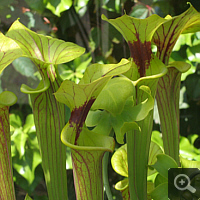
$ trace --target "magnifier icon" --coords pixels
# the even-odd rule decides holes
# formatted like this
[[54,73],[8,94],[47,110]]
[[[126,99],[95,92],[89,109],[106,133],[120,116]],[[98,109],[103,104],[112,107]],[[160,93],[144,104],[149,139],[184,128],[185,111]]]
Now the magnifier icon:
[[187,175],[183,174],[180,174],[176,176],[174,180],[174,185],[177,189],[182,191],[187,189],[188,190],[192,193],[195,193],[196,191],[196,189],[190,185],[190,179]]

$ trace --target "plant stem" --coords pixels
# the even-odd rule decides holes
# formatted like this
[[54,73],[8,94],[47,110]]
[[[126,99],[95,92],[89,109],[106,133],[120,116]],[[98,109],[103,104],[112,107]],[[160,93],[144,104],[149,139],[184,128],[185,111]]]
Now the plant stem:
[[157,100],[158,108],[161,124],[161,131],[163,136],[163,140],[164,150],[166,154],[170,156],[180,165],[179,158],[179,101],[181,72],[174,68],[169,68],[168,72],[164,77],[160,78],[159,82],[158,83],[158,89],[156,98]]
[[[103,158],[103,179],[104,185],[108,200],[113,200],[113,196],[110,188],[108,174],[108,164],[109,156],[109,152],[105,152],[105,154]],[[112,130],[110,134],[110,136],[113,136],[114,135],[114,131]]]
[[128,165],[129,183],[130,199],[133,200],[138,200],[147,199],[147,170],[149,151],[151,135],[153,118],[153,112],[151,111],[145,119],[139,122],[138,123],[138,124],[141,128],[141,132],[137,131],[131,131],[127,132],[126,137],[127,135],[127,149]]
[[61,83],[61,80],[55,78],[55,82],[50,82],[50,87],[46,91],[39,93],[34,93],[30,95],[33,107],[34,119],[36,127],[36,131],[42,158],[42,164],[43,168],[48,192],[49,200],[55,200],[60,199],[66,200],[68,199],[67,192],[67,183],[66,160],[66,149],[65,145],[61,142],[60,137],[61,130],[64,126],[65,122],[65,111],[64,104],[57,102],[53,94],[57,91]]
[[5,200],[15,200],[15,194],[13,180],[12,164],[11,153],[11,144],[10,135],[9,116],[9,106],[0,105],[0,199]]
[[109,156],[109,152],[106,152],[103,159],[103,177],[104,185],[106,193],[108,200],[113,200],[113,196],[110,188],[108,176],[108,164]]

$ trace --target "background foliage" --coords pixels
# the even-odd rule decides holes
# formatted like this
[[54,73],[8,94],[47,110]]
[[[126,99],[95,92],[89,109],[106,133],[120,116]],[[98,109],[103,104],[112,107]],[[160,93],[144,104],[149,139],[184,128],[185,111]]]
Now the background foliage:
[[[168,14],[174,16],[183,12],[189,7],[186,0],[114,0],[28,0],[0,0],[0,31],[5,33],[13,22],[18,18],[25,25],[29,28],[39,33],[52,36],[67,41],[73,42],[81,46],[86,48],[86,53],[82,56],[66,64],[62,64],[58,68],[62,78],[71,80],[78,83],[88,65],[92,63],[118,63],[123,57],[129,58],[129,51],[127,45],[120,34],[110,25],[101,19],[101,14],[105,15],[109,18],[117,18],[125,13],[131,16],[139,18],[145,18],[153,14],[157,14],[164,18]],[[17,104],[11,107],[11,113],[10,117],[11,123],[12,154],[13,160],[14,178],[17,196],[17,200],[24,199],[26,192],[36,200],[43,199],[48,199],[41,164],[41,160],[38,148],[30,102],[27,96],[19,91],[22,82],[32,87],[36,87],[40,78],[33,63],[27,58],[18,58],[9,67],[5,69],[0,80],[0,91],[7,90],[13,91],[18,96],[18,100]],[[190,70],[182,75],[181,91],[180,96],[180,130],[182,137],[180,143],[182,156],[195,160],[200,160],[200,128],[199,124],[200,112],[200,32],[196,32],[198,33],[181,35],[175,47],[171,56],[170,61],[176,61],[176,60],[189,62],[192,66]],[[114,184],[123,178],[114,172],[110,165],[109,170],[109,179],[114,199],[121,199],[120,193],[114,189]],[[75,199],[73,184],[71,160],[67,159],[67,164],[69,196],[71,200]],[[160,136],[159,117],[155,108],[154,117],[154,122],[153,141],[161,144]],[[200,11],[200,4],[195,0],[190,1],[197,10]],[[66,122],[70,114],[66,107],[67,118]],[[71,154],[68,148],[66,154]],[[117,149],[120,144],[116,144]]]

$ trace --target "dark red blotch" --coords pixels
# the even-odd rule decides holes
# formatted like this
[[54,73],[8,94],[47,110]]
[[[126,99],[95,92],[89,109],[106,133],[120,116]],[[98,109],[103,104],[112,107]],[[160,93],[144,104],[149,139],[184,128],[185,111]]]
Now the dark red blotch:
[[150,64],[152,52],[151,47],[151,42],[146,41],[143,43],[141,42],[139,38],[139,34],[138,33],[134,34],[136,35],[137,40],[133,42],[131,42],[129,41],[128,43],[131,55],[135,63],[138,67],[138,71],[140,75],[140,77],[142,77],[146,76],[146,69],[148,69]]
[[[86,119],[88,113],[91,107],[95,100],[96,99],[90,99],[89,101],[84,103],[83,105],[78,108],[75,108],[71,113],[71,118],[70,116],[69,122],[70,124],[75,123],[76,125],[76,131],[75,144],[77,144],[77,141],[80,135],[81,130]],[[71,126],[73,126],[72,124]]]

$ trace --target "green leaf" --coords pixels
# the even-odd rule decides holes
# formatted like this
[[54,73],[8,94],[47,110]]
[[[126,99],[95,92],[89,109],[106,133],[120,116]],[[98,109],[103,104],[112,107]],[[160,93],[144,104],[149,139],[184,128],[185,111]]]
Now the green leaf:
[[178,71],[182,73],[187,72],[190,68],[190,64],[189,64],[185,62],[179,61],[174,61],[176,62],[168,63],[170,64],[166,67],[170,68],[168,67],[173,67],[177,69]]
[[[84,123],[88,112],[94,101],[107,82],[111,77],[112,76],[106,76],[108,77],[103,77],[89,84],[79,85],[81,84],[78,85],[70,81],[66,80],[62,83],[60,88],[59,89],[55,94],[56,99],[61,102],[67,105],[71,110],[71,116],[69,120],[70,125],[65,125],[70,127],[69,128],[74,126],[77,128],[69,132],[75,136],[71,137],[70,141],[67,141],[66,136],[68,138],[70,134],[68,132],[68,135],[61,134],[61,138],[64,144],[70,146],[77,142],[81,129],[85,130],[85,134],[89,133],[88,132],[84,127]],[[89,143],[93,143],[90,139]],[[77,136],[76,136],[73,134],[77,134]],[[82,143],[81,139],[80,142]],[[75,145],[74,148],[76,148]]]
[[69,42],[65,42],[61,40],[47,36],[41,35],[34,32],[30,30],[22,24],[17,20],[11,25],[11,26],[8,32],[7,31],[7,36],[13,39],[21,48],[23,52],[23,56],[28,57],[35,63],[44,81],[44,85],[40,84],[38,89],[32,90],[26,86],[22,86],[22,91],[26,93],[30,90],[33,92],[41,92],[46,90],[49,86],[49,78],[53,82],[57,76],[57,65],[63,63],[68,62],[74,59],[84,53],[85,49],[73,43]]
[[[35,132],[31,132],[30,129],[28,133],[28,138],[27,142],[29,147],[30,148],[34,150],[39,150],[38,141],[38,140],[36,136],[36,130],[33,131]],[[35,130],[35,125],[34,128]]]
[[127,178],[123,180],[118,182],[115,186],[116,191],[117,190],[120,190],[121,191],[123,200],[130,200],[130,194],[129,189],[128,185],[129,187],[128,180]]
[[72,0],[66,0],[68,1],[64,0],[60,0],[59,2],[60,3],[56,5],[52,5],[52,1],[49,1],[47,4],[46,8],[52,11],[53,14],[59,17],[60,17],[60,14],[64,11],[69,9],[72,5]]
[[198,149],[195,148],[186,137],[180,137],[180,155],[184,158],[190,159],[194,159],[199,153]]
[[74,7],[75,5],[76,12],[78,12],[81,17],[83,15],[80,15],[81,11],[80,13],[81,8],[82,8],[86,7],[89,1],[90,0],[78,0],[74,2]]
[[[119,148],[117,150],[113,155],[111,159],[111,163],[113,168],[116,172],[122,176],[128,177],[128,170],[127,153],[127,144],[123,145]],[[157,155],[163,153],[161,149],[156,143],[152,142],[151,141],[149,153],[149,158],[148,165],[153,165],[157,160]],[[151,175],[157,171],[149,169],[148,174],[149,175]]]
[[[117,150],[113,155],[111,159],[111,163],[113,168],[116,172],[122,176],[128,177],[128,170],[127,151],[127,144],[126,144],[117,149]],[[122,191],[123,199],[127,199],[125,197],[128,199],[130,199],[129,187],[129,183],[128,179],[123,179],[125,180],[120,181],[115,185],[115,189]],[[148,164],[150,165],[155,163],[156,161],[156,156],[160,153],[162,153],[162,151],[158,145],[156,143],[152,142],[151,142],[149,154],[149,159]],[[150,175],[156,172],[155,170],[150,170],[149,168],[148,175]],[[148,192],[152,190],[153,189],[151,184],[148,184]]]
[[39,150],[38,143],[36,136],[35,129],[34,132],[31,132],[31,129],[34,125],[33,116],[32,114],[27,116],[26,121],[24,127],[21,127],[20,124],[18,126],[15,121],[20,120],[19,122],[21,123],[20,117],[19,119],[17,119],[18,115],[16,115],[12,114],[10,118],[11,118],[11,124],[15,126],[15,128],[14,132],[11,137],[12,143],[12,149],[13,149],[18,152],[12,152],[13,160],[13,166],[16,171],[28,181],[26,182],[30,185],[28,186],[31,187],[31,185],[35,179],[35,170],[37,166],[42,162]]
[[180,157],[181,163],[182,168],[199,168],[200,164],[200,161],[195,161],[189,160],[185,158],[184,159],[181,155]]
[[179,51],[182,45],[185,45],[192,46],[192,38],[191,38],[193,34],[191,33],[187,33],[189,34],[184,34],[180,35],[177,41],[174,46],[173,51]]
[[[130,51],[135,67],[133,72],[132,70],[132,75],[133,73],[136,78],[135,79],[131,78],[133,80],[137,80],[137,78],[146,76],[148,74],[153,74],[149,66],[152,61],[153,63],[155,59],[152,53],[151,46],[151,40],[154,33],[160,24],[164,23],[166,20],[162,18],[157,15],[153,15],[145,19],[139,19],[124,15],[121,17],[114,19],[109,19],[109,20],[103,15],[102,14],[102,19],[107,21],[115,27],[123,36],[127,42],[129,46]],[[152,70],[156,70],[156,67],[155,69]],[[158,63],[157,64],[159,67]]]
[[111,163],[113,168],[116,172],[122,176],[128,177],[128,169],[127,152],[127,145],[125,145],[127,144],[123,145],[119,148],[117,150],[113,155],[111,159]]
[[[108,77],[98,79],[98,80],[91,83],[82,85],[80,84],[78,85],[68,80],[65,80],[61,85],[57,92],[54,94],[57,100],[62,103],[66,104],[70,109],[71,111],[71,115],[73,114],[72,112],[75,111],[79,113],[86,108],[86,107],[88,103],[91,107],[96,98],[107,82],[111,77],[112,76],[108,76]],[[78,121],[75,121],[73,122],[78,124]],[[80,110],[77,109],[81,108],[80,109]]]
[[153,182],[148,181],[147,184],[147,200],[152,200],[150,193],[150,192],[154,190],[155,187]]
[[163,145],[162,134],[158,131],[152,131],[151,141],[152,141],[157,144],[161,147],[163,147]]
[[[11,38],[16,41],[21,48],[25,56],[26,56],[32,59],[37,63],[41,62],[47,64],[59,64],[63,63],[68,62],[79,56],[84,53],[85,49],[73,43],[69,42],[67,42],[48,36],[41,35],[34,32],[30,30],[22,24],[17,20],[11,25],[11,26],[8,32],[7,31],[7,36]],[[46,67],[47,69],[47,65],[43,65]]]
[[200,45],[196,45],[194,46],[188,47],[186,51],[188,59],[192,62],[199,62],[200,60],[200,56],[199,51]]
[[30,186],[33,182],[35,178],[35,169],[41,162],[42,161],[41,158],[39,151],[34,151],[31,149],[26,149],[24,157],[22,159],[18,159],[18,161],[15,157],[13,164],[14,169],[22,176],[26,179],[29,185]]
[[123,190],[127,188],[129,184],[128,183],[128,179],[127,178],[123,180],[118,182],[115,186],[115,189],[118,190]]
[[[138,70],[140,64],[133,63],[132,68],[131,66],[130,70],[123,74],[126,76],[130,79],[134,81],[134,85],[138,85],[136,84],[143,85],[148,85],[150,82],[155,80],[155,81],[159,78],[163,76],[167,73],[167,69],[165,65],[154,55],[151,55],[152,57],[149,63],[148,67],[149,68],[145,70],[145,77],[142,77]],[[153,94],[155,92],[152,91],[152,87],[151,90]],[[142,56],[141,59],[143,59]],[[142,82],[144,81],[145,83]],[[157,88],[157,85],[156,86]]]
[[15,94],[9,91],[5,91],[1,93],[0,94],[0,104],[6,106],[10,106],[16,103],[17,102],[17,98]]
[[[102,19],[109,22],[110,23],[122,34],[127,42],[133,42],[138,40],[140,36],[140,41],[143,43],[147,41],[150,41],[154,33],[159,26],[166,21],[166,20],[162,18],[157,15],[153,15],[145,19],[139,19],[132,17],[131,17],[125,14],[121,17],[114,19],[107,19],[105,15],[102,15]],[[144,25],[142,26],[141,27],[141,22]]]
[[99,109],[103,109],[109,112],[114,116],[121,113],[123,109],[126,102],[127,98],[134,95],[135,93],[135,87],[131,81],[125,77],[118,77],[110,80],[99,95],[97,99],[94,103],[92,107],[93,110]]
[[101,114],[105,113],[99,110],[95,111],[90,110],[88,114],[85,122],[88,127],[93,127],[97,125],[99,123],[100,119],[105,118],[101,116],[103,115]]
[[[85,122],[86,124],[86,126],[90,127],[94,127],[94,126],[96,127],[92,130],[96,133],[102,134],[105,135],[109,135],[112,129],[111,116],[107,111],[100,111],[98,110],[94,111],[90,110],[87,117]],[[96,119],[99,121],[94,124],[95,121],[93,121],[93,115],[94,117],[95,115],[94,120]]]
[[13,40],[5,36],[1,33],[0,34],[0,73],[2,73],[3,69],[9,65],[13,61],[17,58],[21,56],[22,55],[22,51],[17,43]]
[[[124,135],[127,131],[134,130],[141,130],[135,121],[139,121],[145,118],[148,114],[153,108],[154,102],[148,87],[142,86],[139,88],[146,93],[148,97],[144,101],[137,105],[133,105],[136,103],[130,95],[134,95],[134,86],[131,81],[125,78],[118,77],[118,78],[111,79],[105,87],[99,95],[95,103],[93,104],[92,109],[100,108],[101,109],[105,109],[104,113],[98,112],[98,110],[95,114],[99,121],[94,130],[99,133],[105,128],[103,127],[108,127],[107,131],[112,127],[114,129],[118,143],[123,143]],[[126,83],[129,87],[125,87],[121,94],[118,87],[113,87],[113,83],[121,84]],[[86,122],[91,121],[94,114],[89,116]],[[112,98],[105,94],[106,93],[112,94]],[[126,92],[125,89],[130,90]],[[86,124],[89,126],[91,124]],[[111,105],[109,106],[106,105]]]
[[27,193],[24,200],[32,200],[32,197],[31,199]]
[[40,81],[40,82],[37,87],[38,88],[35,88],[33,89],[28,86],[24,84],[22,84],[20,89],[21,91],[22,92],[28,94],[40,93],[44,92],[50,87],[50,83],[47,75],[45,74],[43,78],[44,78],[44,81]]
[[25,123],[23,127],[23,131],[26,133],[30,132],[28,133],[30,133],[32,129],[34,133],[35,131],[34,117],[33,114],[29,114],[26,118]]
[[103,8],[111,12],[117,13],[121,13],[122,5],[123,5],[125,1],[121,1],[121,3],[120,3],[117,1],[111,1],[105,0],[101,2],[103,3],[102,8]]
[[24,154],[25,152],[25,144],[27,140],[28,137],[27,134],[26,134],[21,130],[23,129],[16,129],[13,134],[11,138],[12,138],[12,140],[15,144],[17,150],[19,154],[20,159]]
[[[144,95],[145,93],[147,97],[143,102],[139,103],[131,109],[133,116],[131,117],[135,120],[133,121],[140,121],[147,117],[148,113],[153,109],[154,105],[154,101],[151,91],[149,87],[144,85],[142,85],[140,86],[138,91],[142,91]],[[128,112],[128,107],[127,110]]]
[[150,165],[154,168],[159,172],[159,174],[166,178],[168,178],[168,170],[171,168],[178,168],[178,166],[174,159],[169,156],[165,154],[161,154],[157,155],[157,160],[155,164],[154,165]]
[[60,75],[63,80],[67,79],[72,81],[76,83],[79,83],[81,78],[82,78],[85,71],[87,67],[88,67],[92,60],[91,54],[90,52],[86,54],[81,55],[83,56],[78,57],[66,64],[62,64],[58,65],[58,70]]
[[22,127],[22,121],[19,115],[15,114],[10,114],[9,118],[10,122],[10,125],[13,126],[13,130],[16,130],[14,129],[18,128]]
[[[187,137],[191,144],[194,145],[195,140],[199,137],[198,136],[197,134],[193,134],[191,135],[190,135]],[[200,151],[198,150],[197,150],[198,152]]]
[[163,183],[161,184],[153,190],[150,194],[152,199],[157,200],[164,200],[168,199],[168,183]]
[[96,80],[101,77],[108,76],[115,76],[124,73],[130,69],[132,62],[126,59],[121,59],[121,60],[119,63],[115,64],[109,64],[103,65],[105,64],[98,64],[98,63],[90,65],[86,70],[83,77],[80,82],[80,84],[85,84],[90,83]]
[[199,28],[200,22],[200,13],[197,12],[191,4],[190,3],[190,8],[186,11],[178,16],[174,17],[169,17],[166,21],[165,23],[161,24],[159,28],[156,31],[153,37],[153,41],[156,45],[158,50],[157,51],[157,56],[166,64],[168,64],[168,61],[173,48],[177,40],[181,33],[192,33],[200,30]]
[[185,14],[189,16],[190,13],[190,19],[187,21],[184,19],[186,23],[183,31],[184,35],[186,33],[194,33],[199,31],[200,30],[199,27],[200,22],[199,18],[200,14],[192,5],[192,4],[188,2],[188,3],[190,6],[190,8],[184,13],[182,14]]
[[[157,144],[152,141],[151,140],[149,152],[149,156],[148,165],[154,165],[152,164],[156,163],[157,160],[157,156],[158,154],[162,154],[163,152],[161,148]],[[152,174],[156,173],[156,170],[152,170],[151,168],[148,168],[148,176],[152,175]]]
[[161,184],[166,182],[167,183],[168,183],[168,179],[159,174],[157,174],[157,175],[154,182],[155,187],[159,186]]

